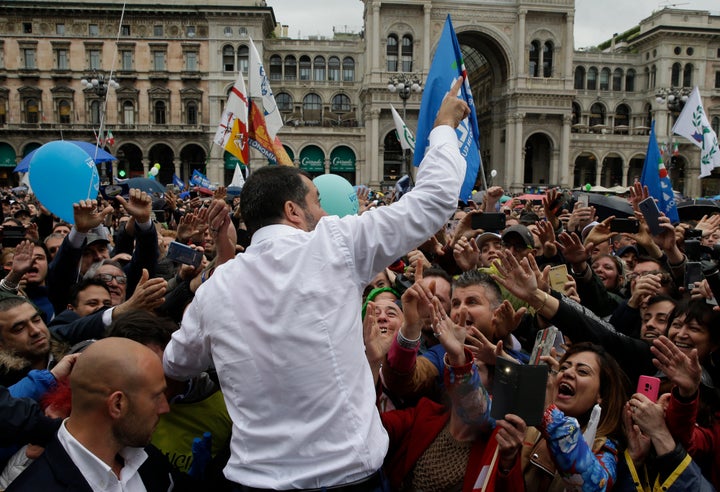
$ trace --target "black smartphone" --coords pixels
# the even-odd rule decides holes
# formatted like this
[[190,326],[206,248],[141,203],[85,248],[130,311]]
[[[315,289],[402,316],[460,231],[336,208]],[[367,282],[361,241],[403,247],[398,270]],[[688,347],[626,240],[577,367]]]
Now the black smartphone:
[[154,210],[151,212],[153,212],[155,216],[155,220],[160,223],[165,223],[166,221],[166,214],[165,210]]
[[191,265],[196,268],[200,265],[202,261],[203,253],[177,241],[172,241],[168,247],[167,258],[173,261],[189,265]]
[[488,212],[482,212],[484,213],[472,215],[471,228],[475,230],[480,229],[484,231],[496,232],[504,229],[506,225],[506,216],[504,213]]
[[610,229],[612,232],[623,233],[639,233],[639,223],[637,220],[628,218],[614,218],[610,223]]
[[695,286],[695,282],[700,282],[704,279],[701,262],[687,261],[685,268],[685,284],[688,292],[692,290]]
[[2,227],[2,246],[8,248],[14,248],[25,239],[26,229],[22,226],[12,226],[6,225]]
[[660,219],[660,212],[653,197],[648,197],[640,202],[638,205],[644,217],[652,235],[659,235],[664,231],[660,226],[659,217]]
[[121,196],[127,200],[129,196],[129,185],[125,183],[117,185],[106,185],[100,187],[100,193],[105,199],[110,201],[117,196]]

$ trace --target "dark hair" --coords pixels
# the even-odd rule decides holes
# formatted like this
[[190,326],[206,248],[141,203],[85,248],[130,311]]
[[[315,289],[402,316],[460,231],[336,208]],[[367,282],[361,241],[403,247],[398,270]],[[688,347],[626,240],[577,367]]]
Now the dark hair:
[[267,166],[257,170],[250,175],[244,185],[240,197],[240,207],[243,219],[250,234],[267,225],[279,223],[284,215],[284,207],[287,200],[296,203],[304,207],[306,203],[306,196],[309,190],[303,181],[301,176],[310,177],[298,168],[287,166]]
[[[720,313],[714,310],[712,305],[708,304],[704,299],[697,299],[693,300],[686,300],[676,304],[668,320],[668,330],[677,316],[685,315],[685,323],[695,321],[708,330],[710,340],[713,344],[720,345]],[[706,361],[701,360],[700,363],[705,365]]]
[[445,280],[452,285],[453,281],[452,277],[444,269],[437,267],[430,267],[423,271],[423,278],[437,277],[441,278]]
[[125,338],[133,340],[144,345],[152,344],[157,345],[164,349],[169,342],[174,331],[178,328],[174,321],[143,310],[133,310],[116,317],[109,327],[107,336]]
[[667,269],[663,263],[663,262],[658,259],[656,259],[646,255],[638,255],[636,259],[636,266],[642,263],[653,262],[659,265],[659,270],[666,272],[667,272]]
[[463,274],[456,278],[452,285],[453,290],[458,287],[463,288],[478,285],[485,287],[486,292],[490,292],[494,297],[494,299],[488,298],[492,308],[495,309],[502,303],[503,299],[502,293],[499,286],[497,284],[489,275],[474,269],[464,272]]
[[79,294],[91,286],[97,286],[101,287],[110,293],[109,289],[106,284],[106,283],[101,280],[93,278],[84,278],[78,282],[71,287],[70,294],[70,304],[74,307],[78,307],[78,298]]
[[672,303],[674,307],[677,305],[677,301],[671,297],[662,294],[658,294],[650,297],[646,302],[646,306],[648,307],[660,302],[665,302],[667,301]]
[[[561,365],[572,355],[584,352],[592,352],[597,356],[600,373],[600,392],[602,412],[597,430],[597,437],[611,437],[619,442],[624,442],[624,435],[622,431],[622,413],[629,394],[630,384],[627,376],[620,367],[616,360],[601,346],[588,342],[584,342],[571,345],[559,361]],[[592,409],[590,409],[581,424],[586,425]]]

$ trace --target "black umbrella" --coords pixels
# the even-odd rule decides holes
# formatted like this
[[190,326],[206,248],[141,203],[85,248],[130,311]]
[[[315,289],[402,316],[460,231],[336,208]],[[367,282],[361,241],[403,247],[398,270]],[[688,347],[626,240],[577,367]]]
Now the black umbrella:
[[[622,217],[633,217],[633,210],[631,205],[626,199],[615,196],[613,196],[591,193],[587,193],[588,197],[588,204],[595,207],[598,220],[601,221],[612,215],[619,218]],[[577,193],[575,195],[577,198]]]
[[162,184],[155,180],[149,178],[139,177],[127,179],[128,188],[136,188],[146,192],[149,194],[157,193],[158,194],[162,194],[165,192],[165,188]]
[[677,204],[678,214],[681,221],[697,220],[701,219],[704,215],[709,215],[713,213],[720,213],[720,206],[716,201],[709,199],[689,199]]

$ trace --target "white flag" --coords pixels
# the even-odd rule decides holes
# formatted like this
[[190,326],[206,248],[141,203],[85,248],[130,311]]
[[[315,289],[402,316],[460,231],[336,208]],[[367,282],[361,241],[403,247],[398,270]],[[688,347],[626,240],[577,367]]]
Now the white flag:
[[232,187],[237,187],[242,188],[245,182],[244,177],[240,165],[236,163],[236,167],[234,173],[231,183],[227,186]]
[[711,127],[703,108],[698,87],[696,86],[689,97],[672,130],[676,134],[683,136],[701,149],[700,168],[700,178],[705,177],[710,175],[713,168],[720,167],[720,148],[718,144],[717,136]]
[[403,150],[409,149],[414,152],[415,144],[415,138],[411,131],[409,130],[400,116],[393,106],[391,104],[391,110],[397,133],[401,146]]
[[250,40],[249,61],[249,94],[251,98],[259,97],[262,101],[265,121],[270,140],[272,140],[276,137],[277,133],[283,125],[282,117],[279,111],[270,86],[268,78],[264,69],[258,52],[251,38]]
[[248,129],[248,100],[242,72],[239,72],[237,80],[231,90],[217,130],[214,138],[214,142],[237,157],[243,164],[247,165],[249,160]]

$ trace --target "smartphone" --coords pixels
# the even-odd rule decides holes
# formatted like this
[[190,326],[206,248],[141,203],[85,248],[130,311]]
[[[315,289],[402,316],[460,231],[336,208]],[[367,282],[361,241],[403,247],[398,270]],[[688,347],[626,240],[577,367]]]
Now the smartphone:
[[502,357],[497,357],[493,387],[493,399],[491,407],[491,416],[496,419],[504,419],[506,414],[511,413],[518,415],[529,425],[535,426],[541,423],[544,410],[545,391],[549,370],[548,365],[525,365],[517,364]]
[[165,210],[152,210],[153,214],[155,215],[155,219],[156,221],[161,223],[165,223],[167,218]]
[[639,223],[637,220],[628,218],[614,218],[610,223],[610,229],[612,232],[623,233],[630,233],[634,234],[639,232]]
[[584,207],[588,207],[589,205],[589,196],[586,194],[579,194],[577,198],[577,202],[580,206]]
[[125,183],[119,185],[108,185],[100,187],[100,193],[105,199],[110,200],[118,196],[122,196],[122,197],[127,199],[129,196],[129,186]]
[[660,380],[656,377],[651,376],[641,375],[638,380],[637,392],[645,395],[649,399],[653,402],[657,402],[659,394],[660,386]]
[[687,261],[685,268],[685,282],[688,292],[692,290],[695,286],[695,282],[701,282],[704,278],[702,271],[702,266],[701,262]]
[[22,242],[25,238],[26,231],[25,227],[21,226],[12,226],[6,225],[2,227],[2,246],[6,248],[13,248]]
[[640,202],[638,205],[644,217],[652,235],[659,235],[664,231],[660,226],[659,217],[660,219],[660,212],[653,197],[648,197]]
[[564,287],[568,280],[567,278],[568,272],[566,264],[561,264],[556,266],[551,267],[549,271],[549,280],[551,289],[561,293],[564,292]]
[[196,268],[202,263],[203,253],[177,241],[172,241],[168,247],[167,258],[173,261],[189,265],[191,265]]
[[475,214],[472,216],[471,227],[476,230],[480,229],[484,231],[496,232],[504,229],[506,225],[506,216],[504,213],[488,212],[484,212],[479,214]]
[[551,349],[555,347],[557,356],[561,356],[565,351],[563,348],[564,339],[561,331],[556,326],[552,326],[539,331],[536,336],[535,342],[528,364],[533,365],[546,364],[540,360],[540,356],[547,356],[551,355]]

